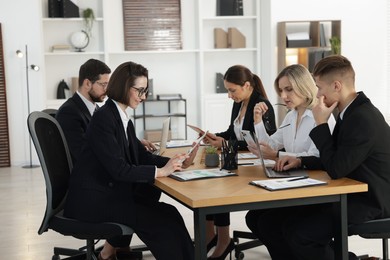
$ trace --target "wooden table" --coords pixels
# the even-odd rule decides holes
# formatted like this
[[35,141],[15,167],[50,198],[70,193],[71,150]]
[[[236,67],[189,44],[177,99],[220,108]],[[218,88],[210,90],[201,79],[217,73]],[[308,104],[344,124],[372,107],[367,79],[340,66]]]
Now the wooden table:
[[[334,203],[335,221],[338,232],[335,237],[335,259],[348,259],[347,205],[347,193],[366,192],[368,188],[367,184],[346,178],[335,180],[331,180],[325,171],[309,171],[310,177],[316,179],[328,182],[328,185],[276,191],[268,191],[248,184],[251,180],[267,179],[264,174],[260,166],[239,166],[238,170],[235,171],[239,176],[213,179],[207,179],[184,182],[180,182],[169,177],[156,179],[155,185],[165,193],[193,211],[194,219],[195,259],[207,259],[206,244],[206,215],[227,212],[269,208],[328,203]],[[202,164],[203,151],[200,149],[193,165],[189,169],[204,168],[204,163]],[[165,155],[166,157],[184,149],[168,149]]]

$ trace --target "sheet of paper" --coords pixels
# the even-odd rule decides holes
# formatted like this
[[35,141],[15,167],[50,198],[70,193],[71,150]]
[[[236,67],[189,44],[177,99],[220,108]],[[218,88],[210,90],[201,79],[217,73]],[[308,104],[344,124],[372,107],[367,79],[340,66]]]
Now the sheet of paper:
[[324,185],[328,183],[326,182],[310,178],[294,177],[290,177],[292,178],[283,178],[268,180],[263,180],[251,181],[250,184],[267,189],[272,191],[277,190],[305,187],[311,186]]
[[232,176],[238,175],[232,172],[224,170],[220,170],[219,168],[216,168],[212,169],[203,169],[186,171],[176,172],[170,175],[170,177],[171,177],[178,180],[185,181],[200,179],[209,178],[214,178]]

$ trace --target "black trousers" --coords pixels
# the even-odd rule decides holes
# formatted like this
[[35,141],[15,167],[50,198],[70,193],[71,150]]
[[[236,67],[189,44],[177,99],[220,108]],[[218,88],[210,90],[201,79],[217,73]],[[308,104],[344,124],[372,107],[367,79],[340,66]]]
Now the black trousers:
[[169,204],[160,202],[156,202],[153,206],[149,204],[137,204],[136,217],[136,225],[132,226],[140,239],[142,240],[152,253],[155,258],[159,260],[170,260],[174,259],[181,260],[190,260],[194,259],[194,247],[190,236],[187,230],[183,219],[175,207]]
[[214,214],[206,215],[206,220],[211,221],[213,220],[214,221],[214,225],[218,227],[222,227],[229,226],[230,224],[230,213],[220,213],[218,214]]
[[260,240],[267,248],[273,260],[283,260],[287,259],[292,260],[334,260],[334,252],[332,246],[332,240],[334,233],[332,206],[331,204],[302,206],[272,209],[258,210],[249,211],[246,216],[246,223],[249,228]]
[[[159,190],[155,187],[150,184],[146,184],[140,183],[141,184],[136,184],[134,193],[135,195],[135,199],[136,203],[139,203],[151,205],[158,202],[161,196],[161,191]],[[118,248],[124,247],[128,247],[130,244],[132,237],[133,236],[118,236],[120,237],[116,237],[108,239],[107,238],[107,242],[112,246]]]

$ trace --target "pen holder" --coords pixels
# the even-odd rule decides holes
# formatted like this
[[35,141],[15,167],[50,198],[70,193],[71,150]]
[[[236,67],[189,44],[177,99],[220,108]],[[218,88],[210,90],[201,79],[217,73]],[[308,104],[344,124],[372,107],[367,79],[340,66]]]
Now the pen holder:
[[234,145],[229,148],[231,149],[223,149],[221,153],[221,168],[227,170],[234,170],[238,168],[238,156],[237,147],[238,146]]

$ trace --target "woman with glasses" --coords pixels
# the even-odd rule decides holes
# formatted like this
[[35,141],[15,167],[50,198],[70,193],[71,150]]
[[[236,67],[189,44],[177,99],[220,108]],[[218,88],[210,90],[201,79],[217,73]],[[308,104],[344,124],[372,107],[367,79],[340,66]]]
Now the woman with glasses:
[[[266,124],[268,133],[273,134],[276,128],[275,121],[274,112],[271,105],[267,99],[267,96],[260,78],[254,74],[247,68],[241,65],[236,65],[229,68],[224,75],[224,84],[229,96],[234,102],[231,114],[231,120],[229,128],[224,132],[207,135],[204,142],[216,147],[221,147],[223,140],[238,140],[238,149],[247,150],[247,145],[241,134],[241,130],[247,130],[254,132],[253,110],[256,103],[261,102],[265,102],[269,108],[268,112],[263,114],[263,119]],[[230,219],[229,213],[221,213],[223,214],[208,215],[206,224],[207,248],[208,251],[215,246],[215,248],[209,259],[224,259],[234,249],[234,245],[229,233]],[[216,230],[214,228],[215,224]]]
[[[293,156],[297,157],[306,156],[314,156],[319,157],[319,152],[309,136],[310,131],[315,127],[315,121],[311,110],[317,101],[316,97],[317,89],[313,78],[308,70],[302,65],[298,64],[294,64],[283,69],[276,78],[274,82],[274,87],[277,93],[283,101],[289,111],[285,117],[278,130],[271,136],[266,130],[266,126],[263,120],[263,115],[268,112],[269,106],[264,102],[257,103],[254,109],[254,115],[255,131],[258,139],[261,144],[262,155],[266,159],[278,161],[278,158],[285,156]],[[334,116],[329,119],[330,130],[333,130],[335,123]],[[249,147],[250,151],[258,155],[259,152],[257,147]]]
[[[194,247],[183,220],[176,208],[171,205],[160,202],[148,193],[155,188],[151,185],[156,178],[168,176],[175,171],[179,171],[190,166],[198,150],[197,146],[189,157],[181,153],[170,158],[154,155],[146,150],[136,136],[134,126],[126,112],[127,108],[136,109],[139,104],[146,99],[146,95],[148,88],[148,70],[141,65],[131,62],[124,62],[114,71],[110,79],[107,89],[108,98],[104,106],[95,112],[86,134],[86,143],[83,147],[83,151],[72,172],[69,190],[64,212],[65,216],[89,222],[116,222],[132,227],[137,235],[148,247],[156,259],[194,259]],[[103,248],[98,257],[99,260],[110,259],[117,259],[115,246],[106,241]]]

